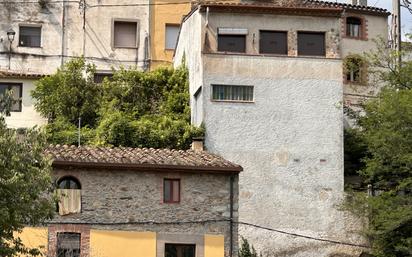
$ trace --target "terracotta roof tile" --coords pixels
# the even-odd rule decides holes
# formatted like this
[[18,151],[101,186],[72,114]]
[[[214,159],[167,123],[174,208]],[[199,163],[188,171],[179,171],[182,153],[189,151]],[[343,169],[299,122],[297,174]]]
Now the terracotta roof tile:
[[46,150],[46,154],[50,156],[53,160],[53,165],[95,167],[105,167],[139,169],[158,169],[181,170],[192,170],[208,172],[238,172],[242,171],[242,167],[226,160],[219,156],[204,151],[160,149],[146,148],[112,147],[97,147],[83,146],[79,147],[64,145],[50,145]]
[[43,77],[47,75],[43,74],[42,74],[30,72],[17,71],[9,70],[0,70],[0,78],[29,78],[38,79]]

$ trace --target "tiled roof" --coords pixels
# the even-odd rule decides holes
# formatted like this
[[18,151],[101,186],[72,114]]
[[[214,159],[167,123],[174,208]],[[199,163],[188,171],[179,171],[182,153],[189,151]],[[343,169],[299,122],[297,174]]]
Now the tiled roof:
[[376,7],[356,5],[326,1],[308,0],[283,0],[261,1],[228,1],[222,0],[224,1],[201,1],[196,3],[195,5],[206,7],[217,7],[226,8],[230,7],[235,8],[250,8],[259,9],[257,8],[266,9],[270,8],[273,9],[281,9],[285,10],[288,9],[297,11],[298,10],[304,10],[323,11],[331,10],[340,11],[347,10],[359,12],[375,14],[380,15],[391,15],[386,9]]
[[114,168],[122,168],[142,170],[169,170],[207,172],[228,172],[230,173],[242,171],[242,167],[226,160],[219,156],[204,151],[182,150],[158,149],[148,148],[106,147],[97,147],[81,146],[81,147],[62,145],[51,145],[46,149],[46,153],[53,159],[53,166],[72,166]]
[[45,74],[34,73],[30,72],[26,72],[9,70],[0,70],[0,78],[28,78],[37,79],[46,76]]

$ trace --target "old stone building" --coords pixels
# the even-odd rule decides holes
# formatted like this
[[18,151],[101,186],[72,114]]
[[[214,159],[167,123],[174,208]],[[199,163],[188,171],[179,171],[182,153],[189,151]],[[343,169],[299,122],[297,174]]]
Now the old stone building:
[[210,257],[237,256],[237,242],[238,174],[242,168],[217,156],[198,149],[189,151],[121,148],[102,148],[63,146],[53,146],[48,148],[47,152],[53,159],[53,173],[59,198],[58,210],[59,214],[43,228],[27,228],[23,233],[23,241],[46,246],[48,256],[115,257]]
[[[264,256],[331,256],[359,256],[363,250],[364,240],[359,233],[360,221],[340,209],[344,196],[343,147],[343,130],[344,124],[343,103],[356,103],[368,95],[371,89],[364,83],[361,62],[347,70],[345,60],[375,47],[373,40],[379,36],[387,38],[388,11],[373,7],[321,1],[242,1],[238,3],[218,2],[206,2],[195,5],[183,22],[175,55],[175,65],[180,65],[184,57],[189,71],[192,115],[192,124],[205,126],[206,132],[205,145],[208,150],[242,165],[244,172],[240,175],[239,188],[239,221],[258,226],[241,225],[238,232],[249,239]],[[321,241],[331,239],[334,243]]]

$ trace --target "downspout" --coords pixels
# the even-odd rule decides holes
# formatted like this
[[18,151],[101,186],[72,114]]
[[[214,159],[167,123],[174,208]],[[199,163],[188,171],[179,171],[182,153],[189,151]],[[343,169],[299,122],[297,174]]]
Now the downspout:
[[83,4],[82,8],[83,12],[83,28],[82,26],[83,32],[83,57],[86,58],[86,3],[87,5],[86,0],[83,0]]
[[147,38],[147,47],[145,50],[145,59],[144,63],[146,70],[150,70],[151,66],[151,60],[150,62],[151,56],[151,39],[152,29],[153,23],[151,19],[152,19],[152,11],[155,9],[151,6],[153,5],[152,1],[154,0],[149,0],[148,23],[148,34],[146,38]]
[[233,213],[234,195],[234,175],[231,175],[230,178],[230,243],[229,256],[232,257],[233,257],[233,219]]
[[66,5],[65,0],[63,0],[62,3],[62,26],[61,47],[61,65],[62,67],[64,63],[65,49],[65,19]]

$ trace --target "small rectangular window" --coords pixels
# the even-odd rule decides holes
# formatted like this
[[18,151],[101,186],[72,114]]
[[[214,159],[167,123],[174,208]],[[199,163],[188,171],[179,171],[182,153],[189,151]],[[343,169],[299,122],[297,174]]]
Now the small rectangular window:
[[164,184],[163,188],[164,192],[164,196],[163,197],[164,203],[179,203],[180,201],[180,180],[178,179],[164,179]]
[[175,49],[179,33],[180,26],[178,25],[166,24],[165,37],[165,49],[169,50],[173,50]]
[[57,257],[68,257],[66,256],[75,257],[80,257],[81,248],[80,247],[81,234],[79,233],[57,233]]
[[114,47],[121,48],[137,48],[137,22],[136,22],[115,21],[114,24],[114,33],[113,31],[114,39]]
[[219,34],[218,37],[218,51],[223,52],[232,52],[245,53],[246,51],[246,35],[223,35]]
[[349,37],[360,38],[362,34],[362,20],[358,18],[354,17],[348,17],[346,20],[346,35]]
[[287,55],[288,51],[287,46],[287,32],[273,31],[260,31],[259,50],[260,53],[267,54],[276,54]]
[[41,47],[41,27],[39,26],[20,26],[19,29],[19,46],[28,47]]
[[298,32],[298,55],[315,56],[324,56],[326,55],[325,46],[325,33],[311,32]]
[[195,257],[196,249],[196,245],[180,244],[165,244],[165,257]]
[[6,92],[7,91],[12,91],[13,101],[13,102],[10,109],[11,112],[21,112],[22,110],[22,84],[10,83],[0,83],[0,95],[4,95]]
[[95,73],[94,76],[94,83],[100,84],[103,83],[104,79],[106,78],[110,81],[112,79],[113,75],[112,73]]
[[224,85],[212,85],[212,99],[216,101],[234,101],[247,102],[251,102],[254,100],[253,91],[253,86],[244,86]]

